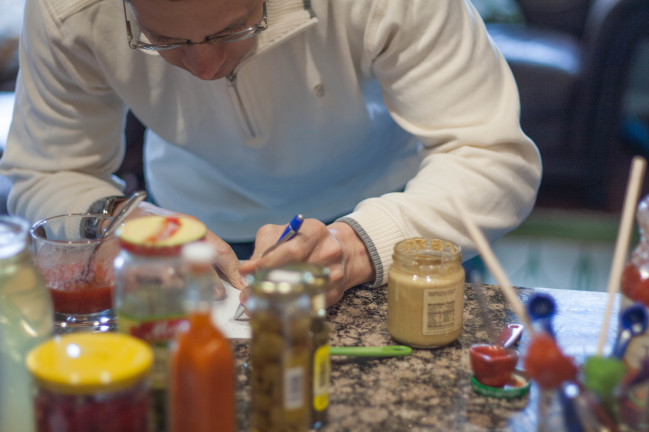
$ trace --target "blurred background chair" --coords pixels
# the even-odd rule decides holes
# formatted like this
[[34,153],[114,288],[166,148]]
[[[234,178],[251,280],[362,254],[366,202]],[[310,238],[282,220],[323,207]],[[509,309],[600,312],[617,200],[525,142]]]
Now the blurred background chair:
[[649,43],[649,0],[516,0],[522,19],[511,22],[490,22],[487,29],[510,65],[519,87],[521,103],[521,123],[524,130],[539,146],[544,164],[544,174],[539,197],[539,205],[552,205],[556,203],[599,209],[618,209],[621,202],[630,156],[634,153],[649,153],[643,142],[646,123],[627,117],[624,107],[631,72],[641,49]]

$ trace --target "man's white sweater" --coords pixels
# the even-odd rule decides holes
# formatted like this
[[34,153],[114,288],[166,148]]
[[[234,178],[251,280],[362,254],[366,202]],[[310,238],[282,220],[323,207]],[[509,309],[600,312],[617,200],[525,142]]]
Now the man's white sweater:
[[21,63],[13,122],[0,171],[15,182],[9,201],[10,210],[33,221],[51,215],[84,211],[98,198],[121,193],[120,184],[112,175],[123,159],[123,124],[127,106],[148,128],[145,155],[147,185],[159,206],[196,216],[227,241],[252,241],[259,226],[268,223],[284,224],[297,213],[329,222],[343,215],[367,243],[377,270],[377,284],[384,283],[394,243],[402,239],[419,236],[445,238],[462,246],[465,258],[474,255],[472,243],[448,196],[460,198],[491,241],[519,224],[533,207],[542,169],[537,148],[520,130],[518,91],[508,66],[490,40],[480,18],[467,0],[268,0],[269,29],[258,36],[253,50],[237,69],[233,80],[203,81],[167,63],[158,55],[128,48],[121,0],[28,0],[20,54]]

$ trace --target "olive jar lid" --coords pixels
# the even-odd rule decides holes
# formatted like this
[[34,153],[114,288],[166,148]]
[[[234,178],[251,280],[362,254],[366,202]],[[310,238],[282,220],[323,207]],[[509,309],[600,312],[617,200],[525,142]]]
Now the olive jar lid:
[[65,334],[48,340],[38,345],[29,352],[26,361],[27,368],[39,386],[61,394],[82,394],[109,393],[124,390],[143,379],[150,369],[153,361],[153,352],[147,344],[132,336],[116,333],[88,333]]
[[264,296],[290,296],[304,294],[310,294],[314,288],[322,289],[328,282],[329,276],[329,270],[325,267],[313,264],[300,263],[261,269],[254,273],[250,279],[250,284],[253,294]]

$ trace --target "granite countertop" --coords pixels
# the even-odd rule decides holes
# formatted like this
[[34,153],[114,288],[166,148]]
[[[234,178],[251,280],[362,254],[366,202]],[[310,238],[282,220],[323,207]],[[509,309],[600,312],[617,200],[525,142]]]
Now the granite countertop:
[[[468,349],[474,343],[487,342],[487,335],[483,328],[478,307],[471,288],[467,286],[465,296],[463,333],[456,341],[444,347],[433,349],[415,349],[410,357],[370,359],[347,357],[332,357],[329,420],[321,431],[413,431],[536,430],[538,388],[533,384],[528,395],[518,399],[500,399],[478,395],[471,388],[471,372]],[[519,296],[524,303],[532,293],[540,291],[551,294],[557,302],[557,315],[553,321],[560,347],[566,354],[574,356],[578,363],[596,351],[608,297],[607,293],[562,290],[517,288]],[[372,289],[359,287],[348,292],[342,301],[328,310],[332,346],[368,346],[398,344],[387,332],[387,287]],[[240,432],[249,430],[250,389],[247,382],[248,340],[232,340],[237,363],[237,411]],[[499,327],[518,321],[497,286],[486,286],[485,294],[492,317]],[[618,299],[616,299],[607,335],[607,348],[612,344],[617,326]],[[522,357],[529,339],[525,331],[518,348]]]

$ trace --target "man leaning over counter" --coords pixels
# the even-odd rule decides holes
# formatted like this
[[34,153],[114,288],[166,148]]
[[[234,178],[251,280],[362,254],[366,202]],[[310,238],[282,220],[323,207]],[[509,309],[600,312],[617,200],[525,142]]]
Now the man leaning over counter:
[[[146,125],[145,173],[152,202],[142,203],[132,217],[148,214],[189,214],[202,220],[210,228],[209,239],[219,250],[218,266],[236,288],[245,286],[242,276],[260,267],[301,260],[329,265],[334,288],[327,301],[333,305],[352,285],[385,283],[394,244],[402,239],[420,236],[444,238],[462,246],[465,260],[473,256],[475,249],[448,197],[454,195],[464,202],[472,217],[492,242],[517,226],[531,211],[541,178],[541,161],[535,144],[520,130],[518,89],[506,62],[488,36],[481,18],[468,0],[129,0],[28,0],[20,46],[20,72],[17,82],[15,111],[0,171],[14,182],[8,201],[9,211],[33,221],[63,213],[94,211],[116,212],[122,201],[123,183],[113,175],[124,157],[123,126],[128,108]],[[298,212],[307,217],[298,236],[261,258],[261,253],[274,243],[286,224]]]

